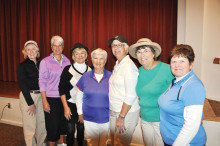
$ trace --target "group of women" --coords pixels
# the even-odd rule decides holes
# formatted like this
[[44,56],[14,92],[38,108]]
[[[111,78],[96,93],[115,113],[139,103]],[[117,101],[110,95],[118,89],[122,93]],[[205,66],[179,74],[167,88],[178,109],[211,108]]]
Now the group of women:
[[[88,48],[80,43],[75,44],[70,52],[74,63],[72,64],[62,53],[64,46],[64,40],[59,36],[53,36],[51,40],[51,45],[52,53],[40,62],[38,61],[39,53],[39,49],[37,43],[31,40],[25,43],[23,51],[26,60],[20,64],[17,71],[18,79],[21,90],[20,97],[21,109],[23,116],[24,135],[27,146],[37,145],[42,146],[46,137],[49,146],[57,144],[63,146],[63,136],[67,134],[66,142],[68,146],[72,146],[74,143],[75,127],[77,130],[77,139],[78,145],[83,145],[84,135],[85,130],[87,145],[95,146],[99,146],[107,145],[108,134],[110,134],[112,146],[117,145],[127,146],[130,145],[133,133],[138,122],[139,117],[141,117],[141,126],[144,143],[147,146],[167,146],[171,145],[178,146],[193,145],[197,146],[206,144],[206,135],[202,125],[203,107],[206,94],[202,83],[192,70],[195,55],[190,45],[176,45],[171,52],[171,58],[170,65],[156,60],[162,50],[160,45],[146,38],[142,38],[129,47],[126,38],[122,36],[117,36],[109,40],[112,51],[117,60],[112,73],[104,68],[107,61],[107,52],[100,48],[93,50],[91,54],[92,63],[94,68],[92,69],[85,63],[88,56]],[[130,57],[136,58],[142,66],[138,69]]]

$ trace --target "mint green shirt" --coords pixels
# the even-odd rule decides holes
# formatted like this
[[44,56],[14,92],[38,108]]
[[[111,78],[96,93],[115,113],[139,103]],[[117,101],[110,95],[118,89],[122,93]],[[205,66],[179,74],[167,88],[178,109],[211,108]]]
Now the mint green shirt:
[[136,88],[136,92],[139,97],[140,113],[141,117],[144,121],[153,122],[160,122],[159,113],[158,99],[160,96],[168,87],[172,82],[172,80],[174,77],[171,72],[170,67],[171,66],[167,64],[159,61],[159,62],[156,67],[150,70],[145,70],[142,65],[139,69],[139,71],[138,82]]

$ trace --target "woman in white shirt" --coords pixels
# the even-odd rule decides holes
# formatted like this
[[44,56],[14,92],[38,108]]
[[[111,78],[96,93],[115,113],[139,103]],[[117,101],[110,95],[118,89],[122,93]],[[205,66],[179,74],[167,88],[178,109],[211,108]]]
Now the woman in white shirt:
[[138,77],[138,69],[134,63],[127,54],[128,52],[128,47],[127,40],[122,36],[117,36],[110,39],[109,42],[111,46],[113,54],[117,60],[115,65],[111,76],[109,80],[109,90],[110,112],[110,127],[111,141],[111,145],[129,145],[131,141],[133,133],[137,124],[139,115],[140,108],[138,102],[138,97],[136,94],[135,88],[137,83]]

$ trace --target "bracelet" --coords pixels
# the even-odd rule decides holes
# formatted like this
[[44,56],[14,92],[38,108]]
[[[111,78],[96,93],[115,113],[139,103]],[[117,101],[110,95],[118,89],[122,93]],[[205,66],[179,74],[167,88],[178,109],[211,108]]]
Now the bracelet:
[[121,119],[125,119],[125,117],[124,117],[119,114],[119,116]]

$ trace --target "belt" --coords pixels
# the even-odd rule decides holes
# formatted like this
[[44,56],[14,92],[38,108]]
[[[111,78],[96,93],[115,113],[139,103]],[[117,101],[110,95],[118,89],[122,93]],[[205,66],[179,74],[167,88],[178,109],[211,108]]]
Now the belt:
[[41,93],[40,92],[39,90],[30,90],[30,93],[37,94]]

